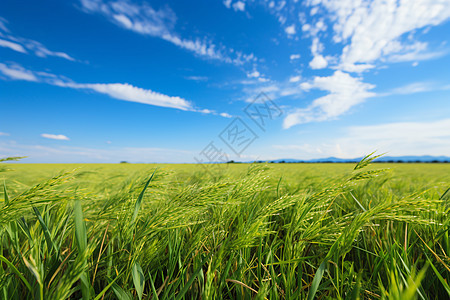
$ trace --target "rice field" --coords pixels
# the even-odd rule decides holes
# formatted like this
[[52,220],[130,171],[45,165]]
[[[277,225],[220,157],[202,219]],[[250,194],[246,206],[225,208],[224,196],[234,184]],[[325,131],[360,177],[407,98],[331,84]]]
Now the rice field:
[[0,299],[448,299],[450,295],[450,243],[449,238],[450,164],[369,164],[372,157],[367,157],[358,164],[236,164],[203,166],[199,165],[103,164],[1,164],[0,219]]

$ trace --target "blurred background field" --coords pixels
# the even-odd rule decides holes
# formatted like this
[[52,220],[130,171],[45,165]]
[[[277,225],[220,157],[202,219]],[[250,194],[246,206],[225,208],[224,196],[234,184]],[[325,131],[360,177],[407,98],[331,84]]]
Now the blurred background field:
[[[246,173],[251,164],[242,163],[209,165],[189,164],[21,164],[7,164],[8,173],[0,173],[0,178],[7,181],[9,194],[16,194],[23,191],[40,182],[65,172],[75,171],[77,181],[80,185],[94,189],[98,188],[102,191],[109,189],[114,190],[114,182],[120,183],[124,180],[149,175],[157,168],[167,174],[166,180],[172,181],[176,186],[183,187],[193,183],[204,182],[226,178],[238,178]],[[389,169],[387,185],[390,189],[394,189],[399,193],[410,193],[421,190],[432,189],[439,193],[443,193],[450,181],[450,164],[440,163],[377,163],[367,167],[371,169]],[[341,177],[351,172],[355,164],[349,163],[295,163],[291,164],[266,164],[270,169],[270,180],[276,181],[282,178],[281,188],[289,189],[307,189],[312,190]]]

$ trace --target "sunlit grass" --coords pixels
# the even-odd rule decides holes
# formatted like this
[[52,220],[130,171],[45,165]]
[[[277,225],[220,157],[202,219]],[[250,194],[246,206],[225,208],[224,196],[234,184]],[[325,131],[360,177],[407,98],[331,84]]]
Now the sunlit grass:
[[450,297],[449,221],[448,217],[450,165],[413,164],[403,165],[375,164],[368,167],[364,162],[357,168],[350,164],[240,164],[223,166],[210,175],[199,165],[7,165],[12,171],[0,173],[6,182],[1,194],[0,294],[2,299],[236,299],[307,299],[324,298],[343,299],[445,299]]

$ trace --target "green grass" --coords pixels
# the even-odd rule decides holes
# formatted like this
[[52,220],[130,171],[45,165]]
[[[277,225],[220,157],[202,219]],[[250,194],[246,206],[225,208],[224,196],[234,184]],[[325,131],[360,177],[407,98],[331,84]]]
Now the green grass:
[[215,170],[210,174],[198,165],[100,164],[78,165],[56,164],[3,164],[12,170],[0,173],[5,185],[0,194],[0,299],[314,299],[446,299],[450,297],[450,282],[449,204],[450,164],[374,164],[366,167],[364,163],[355,169],[356,164],[233,164]]

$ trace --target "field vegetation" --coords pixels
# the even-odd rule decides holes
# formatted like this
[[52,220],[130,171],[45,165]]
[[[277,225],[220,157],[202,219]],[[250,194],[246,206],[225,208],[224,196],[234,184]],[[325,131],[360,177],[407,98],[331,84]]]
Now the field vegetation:
[[373,155],[356,164],[232,164],[217,166],[179,165],[119,164],[65,165],[1,164],[2,191],[0,195],[0,299],[313,299],[450,299],[450,243],[449,238],[450,164],[370,164]]

